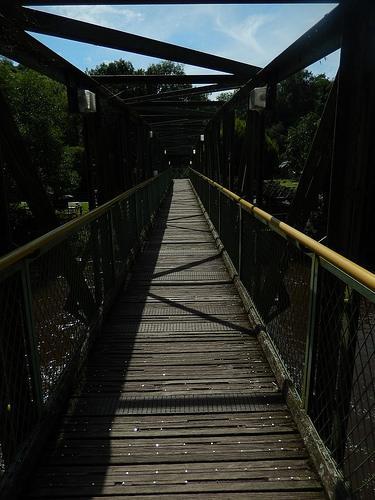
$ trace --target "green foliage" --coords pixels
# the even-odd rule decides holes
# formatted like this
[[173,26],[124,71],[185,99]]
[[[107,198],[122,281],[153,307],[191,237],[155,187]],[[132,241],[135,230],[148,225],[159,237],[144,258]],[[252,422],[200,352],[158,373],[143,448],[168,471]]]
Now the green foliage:
[[70,151],[69,140],[78,134],[71,133],[75,125],[74,118],[69,116],[66,90],[64,86],[34,71],[22,66],[16,66],[6,60],[0,60],[0,86],[7,96],[14,113],[15,119],[29,151],[31,160],[36,168],[47,191],[56,195],[75,190],[80,180],[77,161],[73,161],[74,154]]
[[319,75],[315,76],[306,69],[295,74],[282,82],[278,85],[277,98],[277,115],[285,127],[294,126],[300,118],[308,113],[313,112],[321,115],[331,87],[332,83],[325,75]]
[[[103,75],[184,75],[184,65],[170,61],[161,61],[157,63],[150,64],[146,70],[142,69],[135,70],[131,62],[120,59],[119,60],[100,64],[86,72],[90,75],[98,74]],[[128,98],[156,94],[187,88],[192,88],[191,84],[178,85],[160,84],[149,84],[133,86],[129,84],[127,85],[118,84],[116,87],[122,98]],[[185,100],[198,100],[205,101],[209,97],[199,95],[197,96],[191,96],[183,98]]]
[[[162,61],[158,63],[151,64],[144,73],[146,75],[184,75],[185,73],[183,65],[169,61]],[[147,85],[147,94],[159,94],[159,93],[177,90],[184,88],[191,88],[191,85],[179,85],[157,84]]]
[[133,65],[130,61],[126,61],[121,58],[121,59],[107,63],[102,63],[91,69],[87,69],[86,72],[90,75],[94,75],[96,74],[101,75],[105,75],[109,74],[114,75],[131,75],[135,74],[135,70]]
[[287,178],[285,179],[278,179],[274,181],[276,183],[282,187],[284,187],[292,189],[297,189],[298,183],[298,181]]
[[181,64],[169,61],[160,61],[159,63],[155,63],[150,65],[145,72],[145,74],[154,75],[164,75],[162,74],[171,75],[185,75],[184,66]]
[[277,100],[275,115],[267,125],[267,137],[272,141],[277,158],[275,158],[273,170],[281,161],[288,162],[286,170],[278,173],[282,175],[299,176],[302,170],[308,155],[318,123],[328,97],[332,82],[323,74],[314,76],[311,72],[305,70],[297,73],[278,85]]
[[61,168],[56,172],[56,177],[53,179],[55,187],[55,195],[60,196],[66,193],[76,192],[80,186],[81,178],[80,172],[83,161],[84,148],[81,146],[65,146],[62,153],[61,164],[60,163]]
[[301,118],[295,126],[289,128],[288,132],[285,155],[285,160],[289,162],[289,173],[293,176],[299,176],[301,173],[308,156],[313,140],[315,132],[319,123],[319,116],[314,112],[310,112]]
[[217,98],[218,101],[227,102],[232,98],[235,93],[235,91],[227,91],[219,94]]
[[240,138],[243,138],[245,134],[246,126],[246,122],[244,119],[237,116],[235,118],[235,135]]
[[271,136],[266,133],[265,138],[265,178],[272,177],[272,174],[278,164],[279,158],[279,147],[277,143]]

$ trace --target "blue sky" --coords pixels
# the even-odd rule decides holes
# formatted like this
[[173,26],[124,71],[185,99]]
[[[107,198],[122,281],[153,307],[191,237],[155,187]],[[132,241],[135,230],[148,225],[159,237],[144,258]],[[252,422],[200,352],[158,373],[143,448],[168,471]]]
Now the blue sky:
[[[181,45],[260,66],[264,66],[315,23],[335,7],[331,4],[314,5],[301,4],[299,5],[194,5],[104,6],[74,6],[39,8],[42,10],[109,27]],[[39,35],[34,35],[40,40],[81,69],[90,68],[102,62],[123,58],[131,61],[136,68],[145,67],[156,60],[151,58],[125,52]],[[338,51],[310,68],[314,73],[325,73],[331,78],[336,74],[339,60]],[[185,66],[186,73],[205,73],[210,71],[199,68]]]

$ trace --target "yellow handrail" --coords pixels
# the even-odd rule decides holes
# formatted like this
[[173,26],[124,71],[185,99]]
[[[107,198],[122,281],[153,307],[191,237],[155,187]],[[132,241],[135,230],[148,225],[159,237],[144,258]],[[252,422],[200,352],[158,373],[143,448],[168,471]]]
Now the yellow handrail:
[[301,245],[314,253],[319,257],[324,259],[350,276],[357,281],[373,291],[375,291],[375,274],[356,264],[340,254],[320,243],[298,230],[279,220],[263,210],[255,206],[219,184],[191,168],[194,173],[198,175],[210,184],[215,187],[226,196],[240,205],[244,210],[262,220],[275,230],[296,241]]
[[137,185],[84,215],[66,223],[56,228],[0,258],[0,271],[4,270],[27,257],[39,251],[48,245],[51,245],[60,241],[73,232],[82,226],[94,220],[108,211],[111,207],[127,198],[135,192],[141,189],[158,178],[162,173],[157,176],[151,178]]

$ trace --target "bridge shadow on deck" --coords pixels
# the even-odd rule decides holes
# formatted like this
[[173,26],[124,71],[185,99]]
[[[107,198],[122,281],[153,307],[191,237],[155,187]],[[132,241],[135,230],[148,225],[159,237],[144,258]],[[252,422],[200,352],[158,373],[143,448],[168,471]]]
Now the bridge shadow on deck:
[[280,499],[324,499],[319,481],[310,464],[305,448],[281,396],[273,375],[256,339],[206,223],[187,180],[175,181],[173,191],[164,202],[146,248],[136,265],[131,283],[116,303],[90,355],[85,376],[70,403],[70,408],[62,420],[58,435],[50,444],[27,492],[31,498],[71,498],[92,499],[131,496],[135,498],[247,498],[272,499],[276,491]]

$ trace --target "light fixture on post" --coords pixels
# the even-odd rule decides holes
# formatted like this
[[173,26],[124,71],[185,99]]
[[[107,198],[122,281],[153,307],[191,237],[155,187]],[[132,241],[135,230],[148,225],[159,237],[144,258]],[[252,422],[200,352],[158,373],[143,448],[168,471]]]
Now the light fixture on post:
[[258,111],[262,111],[266,108],[267,96],[267,86],[263,87],[254,88],[250,93],[249,98],[249,110]]
[[77,94],[78,109],[80,113],[95,113],[97,109],[96,106],[96,94],[88,90],[84,89],[78,89]]

